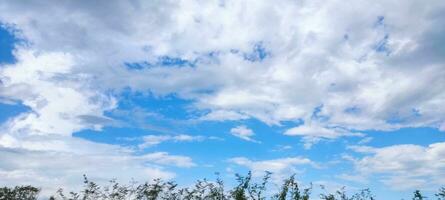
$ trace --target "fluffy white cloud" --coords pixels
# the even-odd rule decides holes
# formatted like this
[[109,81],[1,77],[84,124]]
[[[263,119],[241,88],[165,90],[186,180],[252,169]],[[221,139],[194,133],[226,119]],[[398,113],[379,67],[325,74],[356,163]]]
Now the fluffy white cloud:
[[358,173],[365,176],[374,174],[379,175],[381,181],[390,187],[397,189],[405,189],[424,188],[429,189],[445,184],[443,177],[445,176],[445,143],[434,143],[426,147],[417,145],[397,145],[379,148],[377,148],[366,146],[352,146],[350,148],[357,152],[366,154],[364,157],[352,160]]
[[235,127],[230,130],[230,133],[235,136],[244,140],[252,142],[256,142],[259,143],[259,141],[257,141],[251,138],[251,137],[255,135],[252,129],[250,129],[243,125],[241,125],[236,127]]
[[0,96],[27,106],[30,110],[12,118],[0,126],[0,177],[0,185],[15,185],[30,184],[42,187],[44,196],[54,193],[60,187],[77,190],[83,174],[89,175],[92,179],[102,183],[112,178],[117,178],[123,181],[128,181],[132,178],[141,181],[148,181],[154,178],[170,179],[176,174],[165,167],[190,167],[195,166],[190,157],[169,154],[165,152],[143,153],[117,146],[97,143],[78,138],[72,137],[72,133],[85,129],[93,129],[100,130],[103,126],[113,124],[114,120],[104,116],[104,112],[115,108],[115,99],[97,90],[90,85],[91,75],[75,72],[75,68],[79,63],[72,54],[55,52],[51,53],[36,51],[24,48],[18,48],[15,52],[17,63],[0,67],[1,87]]
[[[327,126],[335,126],[357,130],[379,129],[384,130],[400,128],[425,126],[438,128],[444,123],[445,77],[443,54],[443,13],[445,2],[434,0],[427,4],[413,0],[407,1],[401,6],[397,0],[371,2],[363,1],[299,1],[281,0],[272,4],[266,1],[203,1],[190,0],[179,2],[165,1],[99,2],[95,4],[76,3],[59,1],[24,3],[13,1],[4,2],[0,6],[0,21],[10,24],[22,31],[18,34],[30,42],[32,47],[44,51],[65,52],[81,62],[70,71],[91,76],[101,91],[129,87],[135,90],[150,91],[159,95],[174,93],[180,97],[193,100],[196,109],[210,111],[203,119],[214,120],[232,120],[253,117],[267,123],[276,125],[288,120],[321,121],[311,117],[315,108],[322,106],[319,113]],[[160,56],[176,57],[188,61],[190,65],[167,67],[160,66]],[[141,70],[128,70],[123,63],[141,63]],[[417,12],[413,13],[411,8],[417,8]]]
[[0,70],[2,91],[0,91],[0,95],[7,98],[20,101],[24,105],[30,108],[32,112],[27,113],[15,118],[10,124],[11,131],[18,132],[25,130],[30,134],[38,134],[42,135],[49,134],[71,135],[71,133],[87,128],[94,129],[100,129],[103,124],[110,123],[113,121],[103,115],[104,111],[113,109],[115,106],[115,99],[92,89],[88,84],[90,75],[74,73],[73,69],[77,62],[70,53],[47,53],[29,50],[20,49],[15,52],[18,61],[16,64],[3,66]]

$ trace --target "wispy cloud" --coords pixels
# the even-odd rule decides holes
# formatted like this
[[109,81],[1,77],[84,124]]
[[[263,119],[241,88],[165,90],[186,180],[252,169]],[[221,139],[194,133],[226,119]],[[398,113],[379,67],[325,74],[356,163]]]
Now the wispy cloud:
[[291,145],[278,145],[273,149],[270,151],[279,152],[290,150],[293,148]]
[[262,142],[252,139],[251,137],[255,135],[252,129],[250,129],[243,125],[241,125],[236,127],[235,127],[230,130],[230,133],[235,136],[242,139],[251,142],[260,143]]
[[175,142],[200,142],[206,140],[222,140],[221,138],[215,137],[213,136],[209,137],[198,135],[192,135],[181,134],[177,135],[147,135],[142,137],[143,143],[137,146],[142,149],[157,145],[164,142],[170,142],[168,141]]
[[284,132],[285,135],[294,136],[302,136],[304,141],[304,147],[307,149],[311,148],[312,145],[318,142],[323,139],[331,139],[329,140],[335,139],[339,137],[350,136],[357,136],[362,137],[365,135],[361,133],[352,132],[346,129],[338,127],[325,127],[320,124],[316,123],[311,123],[309,124],[305,124],[289,129]]
[[252,175],[256,177],[263,176],[266,171],[273,172],[275,180],[280,181],[284,178],[296,173],[300,173],[302,172],[301,168],[296,166],[302,166],[306,165],[311,166],[316,166],[310,159],[302,157],[288,157],[276,159],[266,160],[251,160],[247,158],[243,157],[236,157],[229,159],[229,162],[237,165],[245,167],[252,171]]

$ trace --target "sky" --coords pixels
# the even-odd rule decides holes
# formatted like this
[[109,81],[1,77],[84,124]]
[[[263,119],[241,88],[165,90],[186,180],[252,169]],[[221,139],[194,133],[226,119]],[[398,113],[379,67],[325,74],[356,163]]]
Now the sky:
[[81,185],[83,173],[100,184],[115,177],[122,182],[132,180],[143,181],[159,178],[174,180],[186,187],[198,179],[215,177],[214,173],[219,172],[228,185],[233,184],[234,174],[252,171],[254,177],[261,177],[266,169],[271,172],[274,185],[293,173],[302,184],[324,185],[331,191],[345,185],[352,192],[361,188],[371,188],[380,200],[407,198],[415,188],[431,194],[445,184],[445,62],[445,1],[387,0],[278,0],[274,1],[252,0],[238,1],[234,0],[70,1],[21,1],[7,0],[0,2],[0,185],[32,184],[43,188],[43,194],[50,194],[60,187],[75,189]]

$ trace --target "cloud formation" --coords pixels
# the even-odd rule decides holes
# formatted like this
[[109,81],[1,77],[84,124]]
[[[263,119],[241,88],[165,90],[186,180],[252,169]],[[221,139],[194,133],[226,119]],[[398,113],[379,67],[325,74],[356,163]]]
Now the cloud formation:
[[117,178],[123,181],[129,181],[133,178],[140,181],[147,181],[154,178],[171,179],[176,174],[165,167],[191,167],[195,165],[190,157],[185,156],[171,155],[165,152],[142,153],[115,145],[101,144],[78,138],[72,137],[73,133],[81,130],[88,129],[100,130],[104,126],[112,124],[114,120],[104,116],[104,112],[115,108],[115,98],[101,93],[89,85],[90,75],[73,73],[73,69],[77,62],[70,53],[49,53],[17,48],[15,52],[17,63],[2,66],[0,70],[1,78],[1,86],[0,95],[4,98],[9,99],[14,103],[18,102],[31,109],[8,120],[0,126],[0,167],[1,185],[15,185],[30,184],[43,187],[43,195],[51,195],[60,187],[65,187],[69,189],[77,189],[83,174],[87,174],[92,179],[102,183],[111,178]]
[[[303,1],[299,2],[283,0],[271,5],[265,1],[240,2],[232,1],[211,1],[207,2],[185,1],[175,4],[169,1],[143,2],[98,2],[94,4],[59,2],[36,2],[28,4],[12,1],[1,5],[0,21],[10,24],[21,30],[20,35],[32,43],[32,47],[44,51],[58,51],[67,53],[79,61],[69,73],[83,74],[92,78],[102,90],[130,87],[135,90],[148,91],[161,95],[175,93],[181,98],[194,100],[196,109],[210,111],[204,118],[210,120],[255,118],[272,125],[277,125],[284,121],[302,120],[306,122],[315,121],[331,127],[335,126],[357,130],[377,129],[382,130],[425,126],[438,128],[443,126],[444,87],[443,52],[440,47],[444,40],[441,33],[443,2],[434,0],[427,5],[413,0],[405,2],[402,7],[395,1],[380,1],[371,3],[366,1],[350,1],[346,9],[343,1]],[[139,68],[131,70],[125,67],[125,63],[135,63]],[[315,108],[319,108],[319,118],[311,117]],[[50,15],[42,9],[54,10]],[[410,12],[413,7],[418,8],[418,12]],[[97,13],[98,7],[103,11]]]

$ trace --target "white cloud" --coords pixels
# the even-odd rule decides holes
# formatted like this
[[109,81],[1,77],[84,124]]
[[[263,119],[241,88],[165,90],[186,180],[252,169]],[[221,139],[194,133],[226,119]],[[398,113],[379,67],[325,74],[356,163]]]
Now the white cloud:
[[24,48],[20,48],[15,51],[17,63],[0,67],[1,86],[0,95],[6,98],[15,100],[31,109],[12,118],[1,125],[0,130],[0,167],[1,185],[14,185],[31,184],[43,188],[43,195],[51,195],[60,187],[71,189],[77,189],[83,174],[89,175],[92,179],[102,183],[112,178],[128,181],[132,178],[142,181],[148,181],[153,178],[173,178],[176,174],[164,167],[191,167],[195,165],[190,157],[169,154],[165,152],[142,153],[129,149],[117,146],[92,142],[83,139],[72,137],[72,133],[86,129],[100,130],[103,126],[112,124],[114,120],[104,116],[104,112],[114,109],[117,105],[114,97],[106,95],[90,84],[93,79],[90,74],[78,73],[75,69],[80,63],[69,53],[63,53],[55,52],[51,53],[36,51]]
[[443,178],[445,175],[445,143],[433,143],[426,147],[418,145],[395,145],[381,148],[377,148],[366,146],[355,146],[349,147],[354,151],[365,154],[365,156],[361,158],[357,158],[352,160],[358,173],[362,174],[363,176],[370,175],[379,175],[381,181],[390,187],[396,189],[406,189],[433,188],[433,186],[441,185],[445,184]]
[[143,160],[151,161],[152,162],[158,164],[167,165],[171,165],[181,167],[190,167],[195,166],[195,165],[189,157],[181,156],[169,155],[168,153],[164,152],[158,152],[154,153],[151,153],[141,156]]
[[191,167],[196,166],[190,158],[185,156],[171,155],[165,152],[161,152],[147,153],[139,155],[134,155],[132,149],[127,149],[112,145],[100,144],[76,138],[63,136],[59,137],[45,136],[31,136],[19,138],[12,138],[16,142],[6,144],[8,135],[2,135],[0,138],[0,159],[0,177],[1,175],[0,185],[17,185],[30,184],[38,187],[42,187],[44,197],[55,193],[60,186],[68,190],[78,190],[84,173],[93,180],[103,184],[112,178],[116,178],[120,181],[125,183],[133,179],[137,181],[150,181],[155,178],[172,179],[176,174],[172,171],[164,167]]
[[369,183],[369,181],[368,181],[366,176],[364,176],[361,174],[351,174],[343,173],[336,176],[336,177],[343,180],[355,182],[361,183],[365,184],[363,183]]
[[357,142],[357,144],[361,145],[366,144],[372,141],[374,139],[371,137],[366,137]]
[[[443,1],[434,0],[426,4],[413,0],[406,1],[402,7],[397,0],[371,2],[363,1],[347,1],[348,7],[344,7],[344,1],[300,1],[282,0],[272,3],[265,1],[213,1],[203,2],[190,0],[179,2],[164,1],[146,2],[141,1],[89,4],[54,1],[25,4],[17,1],[7,1],[0,5],[0,21],[10,24],[21,30],[17,34],[29,41],[31,48],[44,52],[62,52],[60,57],[70,57],[72,64],[70,68],[61,69],[53,68],[64,77],[91,77],[81,81],[91,83],[79,88],[65,88],[63,99],[73,98],[83,102],[85,98],[103,96],[90,109],[97,109],[94,116],[101,116],[101,111],[113,108],[112,98],[103,94],[107,91],[129,87],[137,91],[150,91],[157,95],[176,94],[181,98],[193,100],[195,109],[211,111],[200,119],[213,120],[237,120],[253,117],[273,126],[289,120],[320,121],[311,117],[315,108],[323,105],[320,112],[328,127],[340,126],[349,130],[390,129],[425,126],[439,128],[444,123],[445,77],[441,44],[445,42],[442,36]],[[179,57],[193,62],[193,66],[164,67],[157,64],[160,56]],[[146,62],[154,64],[139,70],[127,70],[123,63]],[[89,90],[93,87],[92,93],[85,96],[76,96],[75,89]],[[263,61],[258,60],[258,45],[267,54]],[[83,127],[78,124],[67,124],[73,131]],[[46,130],[51,128],[34,122],[33,126]],[[15,85],[14,91],[23,90],[27,85]],[[110,105],[98,108],[94,107],[102,103]],[[253,55],[257,60],[248,60],[249,55]],[[412,13],[412,7],[418,8],[418,12]],[[47,109],[62,109],[54,105]]]
[[248,168],[252,173],[253,177],[259,177],[264,175],[265,171],[272,172],[275,180],[280,181],[288,177],[293,174],[302,172],[301,167],[296,166],[309,165],[315,165],[310,159],[301,157],[290,157],[277,159],[267,160],[254,161],[244,157],[236,157],[230,159],[229,162]]
[[218,139],[220,138],[212,137],[207,137],[199,135],[194,136],[192,135],[181,134],[177,135],[147,135],[142,138],[143,139],[143,143],[139,145],[139,148],[145,148],[157,145],[161,143],[169,141],[176,142],[198,142],[203,141],[209,139]]
[[201,120],[216,121],[236,120],[239,120],[248,119],[249,117],[245,115],[233,111],[219,110],[214,110],[216,111],[211,111],[211,112],[205,115],[200,118]]
[[303,124],[299,126],[289,129],[284,132],[285,135],[294,136],[302,136],[305,144],[305,148],[309,148],[315,143],[322,139],[335,139],[339,137],[346,136],[364,136],[363,134],[359,133],[354,133],[349,131],[342,128],[336,127],[327,128],[322,126],[319,124],[312,123],[310,124]]
[[73,73],[73,68],[76,64],[75,58],[68,53],[43,53],[30,50],[19,50],[15,52],[18,61],[16,64],[4,66],[0,69],[2,88],[0,95],[8,98],[20,100],[22,104],[29,107],[32,111],[21,115],[9,123],[11,130],[19,132],[23,129],[29,131],[29,134],[37,134],[41,135],[50,134],[54,134],[71,135],[71,133],[87,128],[94,129],[100,129],[105,121],[113,121],[102,115],[104,111],[114,109],[116,102],[114,98],[103,94],[90,88],[88,84],[90,75]]
[[276,152],[280,152],[292,149],[292,146],[290,145],[276,145],[274,149],[273,149],[270,151]]
[[445,133],[445,122],[443,123],[442,124],[439,128],[439,130],[444,131]]
[[251,138],[251,137],[255,135],[253,131],[253,130],[250,129],[243,125],[242,125],[235,127],[230,130],[230,133],[235,136],[244,140],[252,142],[256,142],[259,143],[259,141],[257,141]]

